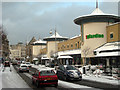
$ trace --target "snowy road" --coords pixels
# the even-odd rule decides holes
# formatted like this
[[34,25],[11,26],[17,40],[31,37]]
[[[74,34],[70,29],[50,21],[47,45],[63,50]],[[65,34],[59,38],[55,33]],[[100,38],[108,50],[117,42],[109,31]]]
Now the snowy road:
[[[13,88],[13,89],[18,88],[24,88],[24,90],[28,89],[29,87],[29,90],[33,90],[31,89],[30,88],[26,82],[19,76],[15,69],[11,66],[12,71],[10,73],[10,68],[8,67],[5,68],[4,73],[1,69],[0,77],[3,77],[1,78],[0,78],[2,83],[1,82],[2,86],[1,88]],[[10,89],[10,90],[11,90],[12,89]]]
[[[91,90],[101,90],[96,88],[95,88],[83,85],[77,84],[71,83],[73,82],[68,82],[60,80],[58,82],[58,87],[57,88],[55,87],[48,87],[48,86],[41,89],[44,90],[42,89],[46,90],[50,89],[49,90],[51,89],[54,90],[58,90],[61,89],[59,90],[63,89],[72,90],[70,89],[74,90],[72,89],[77,90],[75,89],[84,90],[88,89]],[[35,71],[35,69],[33,68],[31,68],[30,73],[19,73],[20,76],[24,79],[25,79],[25,81],[32,87],[30,88],[34,88],[37,86],[34,86],[30,83],[31,81],[33,71]],[[15,66],[16,70],[18,70],[18,68],[19,67]]]

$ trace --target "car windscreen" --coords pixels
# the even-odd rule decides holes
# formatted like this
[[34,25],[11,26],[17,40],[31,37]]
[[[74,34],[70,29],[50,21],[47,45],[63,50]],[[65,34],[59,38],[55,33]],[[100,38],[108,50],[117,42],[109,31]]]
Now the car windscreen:
[[47,71],[42,71],[41,70],[40,75],[43,76],[55,75],[54,71],[50,70],[45,70]]
[[71,66],[67,66],[66,69],[67,70],[77,70],[75,67]]
[[31,63],[27,63],[25,64],[29,64]]

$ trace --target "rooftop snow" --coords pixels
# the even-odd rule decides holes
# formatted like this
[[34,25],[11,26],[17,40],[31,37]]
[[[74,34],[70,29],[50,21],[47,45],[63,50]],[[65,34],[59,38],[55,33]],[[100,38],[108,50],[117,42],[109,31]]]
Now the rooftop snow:
[[69,37],[63,37],[58,34],[58,33],[57,31],[55,36],[55,32],[52,36],[48,37],[44,38],[46,39],[53,38],[66,38],[67,39]]
[[42,44],[46,44],[46,41],[43,41],[40,39],[32,43],[35,44],[39,44],[37,43]]

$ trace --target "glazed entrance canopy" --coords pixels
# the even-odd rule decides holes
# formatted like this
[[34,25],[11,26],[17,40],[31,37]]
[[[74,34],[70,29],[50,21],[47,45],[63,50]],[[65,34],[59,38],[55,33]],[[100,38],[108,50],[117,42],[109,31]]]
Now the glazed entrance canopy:
[[96,8],[91,14],[82,16],[79,17],[74,20],[74,23],[80,25],[85,23],[94,22],[110,22],[111,23],[120,22],[120,17],[116,15],[112,14],[106,14],[102,12],[99,8]]

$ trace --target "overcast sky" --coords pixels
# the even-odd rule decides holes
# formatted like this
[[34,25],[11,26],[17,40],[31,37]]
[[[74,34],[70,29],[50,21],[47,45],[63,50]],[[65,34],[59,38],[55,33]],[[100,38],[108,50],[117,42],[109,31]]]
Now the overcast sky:
[[[67,37],[72,37],[80,34],[80,26],[74,24],[73,20],[77,17],[82,15],[86,15],[92,13],[92,12],[95,8],[95,6],[96,2],[3,2],[2,5],[2,23],[8,35],[8,38],[10,42],[10,44],[15,44],[19,42],[23,42],[24,44],[27,40],[28,42],[34,35],[38,40],[39,36],[42,40],[45,36],[46,37],[50,36],[49,31],[52,29],[54,32],[55,26],[57,31],[60,35]],[[117,14],[118,14],[118,2],[99,2],[99,7],[104,13]],[[105,0],[100,0],[103,1]]]

